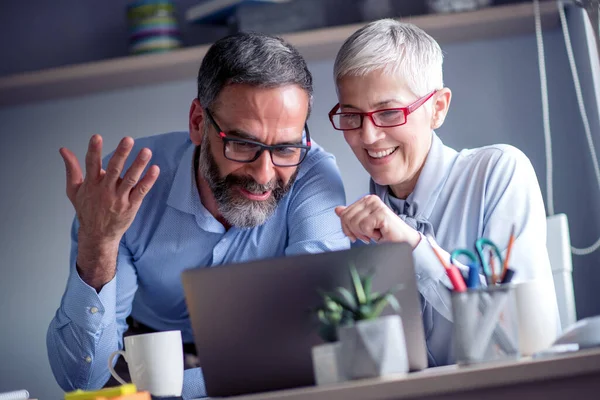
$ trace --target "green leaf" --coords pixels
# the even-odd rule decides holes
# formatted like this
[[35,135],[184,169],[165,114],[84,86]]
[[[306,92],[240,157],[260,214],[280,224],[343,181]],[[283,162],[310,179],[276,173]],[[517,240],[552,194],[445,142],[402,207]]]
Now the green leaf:
[[372,304],[382,295],[378,292],[373,292],[371,295],[370,300],[370,304]]
[[399,305],[397,300],[392,294],[388,292],[382,297],[374,304],[374,309],[373,314],[375,318],[379,316],[388,304],[393,307],[396,311],[399,309]]
[[[343,295],[338,295],[333,293],[329,295],[331,296],[331,298],[342,307],[347,310],[351,312],[355,312],[356,306],[354,303],[354,299],[353,301],[352,296],[350,296],[351,300],[351,304],[345,299]],[[343,288],[337,288],[339,289],[337,290],[341,289]]]
[[403,288],[404,284],[398,284],[393,287],[387,291],[382,294],[375,292],[372,295],[372,302],[374,303],[378,301],[382,298],[386,296],[391,293],[394,293]]
[[342,311],[342,307],[328,295],[325,299],[324,302],[324,308],[329,311],[332,312],[340,312]]
[[337,288],[337,292],[341,294],[343,297],[354,310],[359,307],[359,303],[356,303],[354,296],[352,295],[348,289],[342,287],[338,287],[340,288]]
[[328,325],[330,324],[330,320],[328,319],[326,314],[323,310],[319,310],[317,314],[318,316],[319,321],[323,324]]
[[374,303],[374,308],[373,315],[376,317],[380,315],[383,310],[384,310],[388,303],[385,297],[383,297]]
[[356,298],[358,304],[365,304],[367,301],[362,283],[361,278],[358,272],[353,264],[352,264],[350,268],[351,277],[355,292]]
[[397,312],[400,310],[400,305],[396,297],[391,293],[389,293],[386,297],[387,300],[390,306]]
[[378,293],[372,297],[372,304],[378,303],[381,299],[385,298],[385,296],[390,292],[386,292],[381,294]]
[[373,275],[368,275],[362,279],[362,283],[364,290],[365,296],[367,300],[367,302],[370,302],[372,297],[371,291],[372,285]]
[[359,309],[359,314],[360,314],[358,318],[355,319],[359,320],[365,320],[372,319],[374,309],[373,309],[372,305],[368,304],[369,305],[361,305]]

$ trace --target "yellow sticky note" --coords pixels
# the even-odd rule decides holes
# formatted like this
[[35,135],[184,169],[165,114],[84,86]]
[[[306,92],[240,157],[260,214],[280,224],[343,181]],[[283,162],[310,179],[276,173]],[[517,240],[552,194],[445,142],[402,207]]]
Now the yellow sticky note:
[[151,400],[151,396],[149,392],[145,391],[143,392],[138,392],[134,394],[127,394],[122,396],[109,398],[103,397],[99,397],[95,399],[98,400]]
[[65,400],[95,400],[100,397],[101,398],[108,398],[108,399],[130,394],[134,394],[137,393],[137,387],[133,384],[128,384],[115,387],[107,388],[95,391],[88,391],[78,390],[66,393],[65,396]]

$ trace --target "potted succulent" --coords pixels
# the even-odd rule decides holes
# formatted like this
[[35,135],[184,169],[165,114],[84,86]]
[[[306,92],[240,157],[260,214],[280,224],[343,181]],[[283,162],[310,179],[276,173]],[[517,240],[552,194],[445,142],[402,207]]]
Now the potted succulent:
[[345,376],[342,370],[341,357],[341,345],[338,339],[338,327],[350,319],[350,313],[339,304],[332,299],[327,293],[321,292],[323,299],[323,305],[316,310],[319,322],[318,333],[324,343],[313,347],[312,352],[313,368],[315,379],[315,383],[319,385],[342,382],[346,380]]
[[400,316],[396,314],[380,316],[388,304],[397,312],[400,307],[393,293],[401,288],[395,287],[383,293],[372,292],[373,274],[361,276],[352,264],[350,270],[352,291],[340,286],[330,293],[323,292],[323,306],[319,310],[320,336],[329,338],[331,343],[339,339],[337,365],[343,379],[357,379],[375,377],[408,372],[408,360],[404,332]]

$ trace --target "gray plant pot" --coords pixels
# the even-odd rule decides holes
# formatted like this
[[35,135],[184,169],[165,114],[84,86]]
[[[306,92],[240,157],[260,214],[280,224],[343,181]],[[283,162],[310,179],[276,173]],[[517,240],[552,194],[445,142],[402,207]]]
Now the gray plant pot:
[[346,380],[345,375],[343,372],[341,362],[341,342],[336,342],[334,343],[327,343],[315,346],[312,349],[312,358],[315,381],[315,385],[322,385],[342,382]]
[[390,315],[367,321],[361,321],[351,326],[342,327],[338,330],[341,346],[341,361],[344,372],[348,379],[357,379],[378,377],[392,374],[407,373],[409,368],[404,332],[400,315]]

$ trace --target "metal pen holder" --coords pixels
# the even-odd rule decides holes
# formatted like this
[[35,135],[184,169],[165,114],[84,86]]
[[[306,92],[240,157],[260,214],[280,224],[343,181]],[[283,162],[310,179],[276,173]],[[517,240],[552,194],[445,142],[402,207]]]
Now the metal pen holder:
[[465,292],[452,292],[451,297],[452,302],[454,351],[456,362],[461,365],[509,359],[515,359],[519,357],[518,317],[513,285],[509,284],[476,289],[470,289]]

